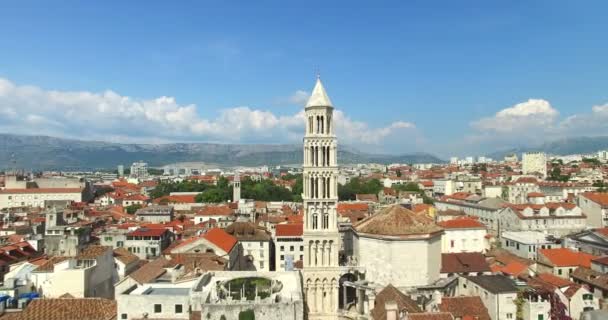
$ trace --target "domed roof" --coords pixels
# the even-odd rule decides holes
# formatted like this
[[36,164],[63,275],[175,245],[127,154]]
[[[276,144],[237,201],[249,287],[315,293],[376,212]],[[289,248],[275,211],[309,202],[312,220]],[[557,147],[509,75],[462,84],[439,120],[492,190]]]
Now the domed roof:
[[369,217],[363,220],[354,227],[355,232],[375,235],[394,236],[407,236],[428,234],[442,231],[443,229],[434,223],[433,219],[424,213],[415,213],[400,205],[392,205]]

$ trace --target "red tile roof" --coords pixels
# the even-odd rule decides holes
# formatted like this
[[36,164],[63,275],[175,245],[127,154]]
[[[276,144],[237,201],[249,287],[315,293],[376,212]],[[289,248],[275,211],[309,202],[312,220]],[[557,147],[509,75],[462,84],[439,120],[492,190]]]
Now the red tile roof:
[[459,218],[438,222],[437,224],[445,229],[473,229],[473,228],[477,229],[481,228],[485,229],[486,228],[484,224],[480,222],[476,219],[469,217],[462,217],[464,218]]
[[439,306],[439,311],[451,313],[454,317],[459,318],[471,317],[472,319],[483,320],[491,320],[487,309],[479,296],[461,296],[459,297],[443,297],[440,305]]
[[163,202],[172,203],[196,203],[195,199],[197,195],[172,195],[168,196],[164,196],[159,198],[155,198],[153,202],[158,204],[159,203]]
[[276,225],[276,235],[277,237],[281,236],[288,237],[298,237],[302,236],[303,232],[303,226],[302,222],[297,224],[280,224]]
[[608,193],[602,192],[587,192],[582,194],[584,197],[603,206],[603,207],[608,206]]
[[203,237],[217,246],[226,252],[229,253],[237,243],[237,238],[229,234],[222,229],[218,228],[213,228],[208,231]]
[[367,212],[369,209],[369,204],[367,203],[361,203],[356,202],[352,203],[338,203],[337,208],[338,214],[350,211],[363,211]]
[[216,216],[220,215],[224,216],[228,216],[232,215],[233,211],[230,207],[223,205],[219,205],[221,206],[207,206],[202,209],[195,214],[198,216]]
[[441,255],[442,262],[441,269],[441,273],[450,273],[487,272],[491,271],[489,266],[485,259],[484,255],[480,253],[474,252],[468,253],[445,253]]
[[507,275],[515,276],[516,277],[526,272],[528,268],[528,266],[527,265],[516,261],[511,261],[513,262],[510,262],[506,265],[502,267],[496,265],[496,269],[493,269],[494,272],[501,272]]
[[160,228],[140,228],[131,232],[127,233],[127,236],[150,236],[159,237],[166,233],[168,229]]
[[590,268],[591,261],[597,257],[586,253],[574,251],[566,248],[557,248],[553,249],[542,249],[537,252],[543,256],[554,266],[561,267],[576,266],[580,266]]
[[568,280],[549,273],[539,273],[536,278],[544,282],[552,285],[559,288],[566,287],[567,287],[574,284],[574,283]]
[[531,192],[527,194],[527,197],[530,198],[541,197],[545,197],[545,195],[543,193],[539,192]]

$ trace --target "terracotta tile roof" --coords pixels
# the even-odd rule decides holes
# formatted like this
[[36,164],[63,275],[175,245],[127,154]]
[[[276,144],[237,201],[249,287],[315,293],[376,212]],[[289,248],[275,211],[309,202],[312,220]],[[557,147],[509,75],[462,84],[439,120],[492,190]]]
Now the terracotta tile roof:
[[230,216],[233,214],[233,210],[229,207],[224,205],[219,205],[221,206],[207,206],[203,208],[196,213],[197,216],[219,216],[217,215],[226,216]]
[[408,314],[408,320],[454,320],[454,316],[450,313],[442,312],[436,312],[432,313],[430,312],[427,312],[423,313],[412,313]]
[[570,299],[571,298],[582,288],[582,286],[577,284],[575,284],[568,287],[564,292],[563,290],[564,295]]
[[527,194],[528,199],[529,198],[540,197],[545,197],[545,194],[540,192],[531,192]]
[[46,298],[42,299],[33,299],[21,313],[18,319],[23,320],[37,320],[41,319],[48,320],[106,320],[115,319],[116,315],[116,301],[102,298],[85,298],[71,299],[53,298]]
[[432,206],[428,204],[415,204],[414,206],[413,204],[412,211],[413,211],[417,213],[426,212],[433,207],[434,206]]
[[468,273],[487,272],[491,271],[489,266],[485,259],[484,255],[480,253],[476,252],[471,252],[469,253],[446,253],[442,254],[442,258],[441,273]]
[[150,198],[146,196],[141,194],[134,194],[132,195],[127,196],[122,200],[137,201],[148,201],[149,199]]
[[339,214],[344,213],[350,211],[363,211],[368,212],[369,210],[369,204],[364,202],[356,202],[352,203],[338,203],[337,208],[337,210]]
[[265,228],[250,222],[243,222],[237,221],[226,227],[225,231],[229,234],[235,237],[240,241],[267,241],[271,240],[271,235]]
[[581,195],[588,199],[594,202],[599,204],[603,207],[608,207],[608,193],[604,192],[586,192]]
[[487,227],[482,223],[477,220],[477,219],[469,217],[463,217],[461,218],[457,218],[449,220],[443,221],[436,223],[440,226],[445,229],[484,229]]
[[516,277],[520,275],[525,273],[528,269],[528,265],[515,261],[511,261],[513,262],[510,262],[506,265],[501,267],[499,266],[494,270],[492,271],[497,272],[501,272],[507,275],[515,276]]
[[0,194],[20,194],[41,193],[78,193],[82,192],[82,188],[31,188],[29,189],[8,189],[0,190]]
[[495,248],[486,253],[486,257],[488,257],[493,260],[502,264],[503,265],[507,265],[512,262],[518,262],[522,264],[529,266],[535,263],[531,260],[519,257],[504,249]]
[[169,261],[163,257],[161,257],[145,264],[135,271],[130,274],[130,277],[141,284],[152,282],[167,271],[163,268],[170,263]]
[[461,297],[443,297],[440,305],[439,306],[439,310],[443,312],[447,312],[451,313],[454,317],[459,318],[463,318],[467,316],[470,316],[478,320],[491,320],[487,309],[479,296],[463,296]]
[[521,177],[514,181],[516,183],[522,183],[535,184],[539,181],[536,178],[532,177]]
[[301,237],[303,234],[303,224],[299,223],[300,224],[280,224],[276,225],[275,233],[277,237],[281,236],[286,237]]
[[421,214],[417,214],[407,209],[400,205],[392,205],[369,217],[358,223],[355,227],[356,232],[376,235],[397,236],[406,236],[435,233],[443,231],[428,215]]
[[160,228],[154,228],[142,227],[128,233],[127,232],[127,236],[148,236],[159,237],[166,233],[168,229]]
[[579,267],[573,271],[570,275],[573,279],[603,290],[608,292],[608,274],[603,273],[587,268]]
[[112,250],[113,249],[109,246],[91,245],[81,251],[76,257],[76,259],[94,259],[101,255],[102,255]]
[[183,265],[186,273],[196,271],[197,268],[203,271],[221,271],[226,270],[228,264],[228,260],[218,256],[216,254],[208,252],[203,253],[192,253],[176,254],[172,254],[168,265],[171,266],[179,264]]
[[422,186],[427,187],[432,187],[434,186],[434,182],[431,180],[424,180],[419,182]]
[[595,263],[608,266],[608,256],[604,256],[592,260],[593,263]]
[[375,302],[375,306],[370,312],[373,319],[378,320],[386,320],[386,313],[385,304],[388,302],[394,302],[397,304],[398,310],[403,311],[410,313],[418,313],[422,311],[416,302],[393,286],[390,284],[381,290],[376,296]]
[[139,258],[135,255],[124,248],[116,248],[118,249],[114,249],[113,254],[116,259],[120,261],[126,265],[130,264],[139,260]]
[[54,256],[42,264],[37,267],[34,271],[35,272],[53,272],[54,268],[54,265],[64,261],[70,259],[70,257],[60,256]]
[[579,252],[575,251],[565,248],[556,248],[554,249],[544,249],[538,250],[538,253],[546,258],[553,266],[562,267],[575,266],[579,266],[583,267],[590,268],[591,260],[598,257],[583,252]]
[[157,204],[158,204],[162,202],[173,203],[196,203],[195,199],[197,195],[168,195],[170,196],[165,196],[157,198],[152,201]]
[[439,216],[466,216],[466,214],[464,211],[458,210],[448,209],[446,210],[440,210],[436,212],[436,215]]
[[535,277],[538,279],[555,287],[560,288],[566,287],[574,284],[574,283],[568,280],[549,273],[540,273]]
[[213,228],[208,231],[203,237],[223,250],[228,254],[238,242],[237,238],[229,234],[222,229],[218,228]]

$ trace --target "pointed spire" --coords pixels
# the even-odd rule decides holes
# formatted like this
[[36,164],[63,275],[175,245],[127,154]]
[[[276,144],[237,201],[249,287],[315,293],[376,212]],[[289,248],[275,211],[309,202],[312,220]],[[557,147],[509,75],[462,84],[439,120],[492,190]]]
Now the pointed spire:
[[331,102],[321,81],[319,73],[317,74],[317,78],[315,86],[309,99],[306,105],[306,108],[311,107],[333,107]]

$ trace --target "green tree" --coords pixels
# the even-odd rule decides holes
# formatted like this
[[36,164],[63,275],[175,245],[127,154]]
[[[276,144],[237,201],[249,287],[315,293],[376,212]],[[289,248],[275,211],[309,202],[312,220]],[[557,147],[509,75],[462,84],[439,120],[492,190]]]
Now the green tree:
[[143,207],[142,206],[138,204],[132,204],[134,205],[127,206],[125,209],[127,213],[132,215],[133,214],[139,209]]
[[349,182],[343,185],[338,185],[338,192],[339,200],[345,201],[346,200],[355,200],[357,194],[378,194],[383,187],[382,183],[377,179],[364,180],[360,178],[352,178]]

